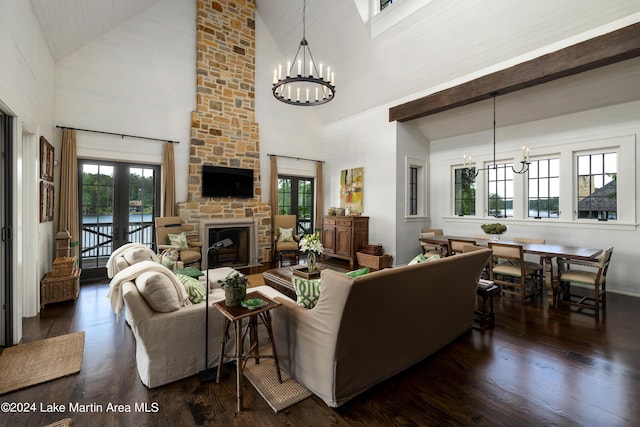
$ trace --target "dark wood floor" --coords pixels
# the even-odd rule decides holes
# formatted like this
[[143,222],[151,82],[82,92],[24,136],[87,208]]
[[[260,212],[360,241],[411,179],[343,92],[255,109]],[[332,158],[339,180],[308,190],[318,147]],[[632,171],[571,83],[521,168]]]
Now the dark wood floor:
[[0,425],[41,426],[69,416],[79,426],[186,426],[190,425],[299,426],[529,426],[625,426],[640,425],[640,300],[610,293],[606,315],[599,322],[591,315],[572,312],[566,308],[548,309],[543,299],[524,305],[507,297],[497,298],[497,323],[495,329],[484,332],[471,330],[430,358],[368,391],[337,409],[331,409],[314,396],[276,415],[250,384],[245,383],[245,412],[235,413],[235,382],[232,374],[220,384],[210,383],[202,385],[195,376],[150,391],[140,383],[135,366],[135,341],[123,318],[116,320],[106,298],[107,284],[83,285],[78,303],[49,304],[37,317],[25,319],[23,343],[80,330],[87,331],[82,373],[2,396],[1,401],[67,404],[71,402],[102,405],[105,411],[109,403],[128,405],[140,404],[157,405],[157,413],[62,413],[0,414]]

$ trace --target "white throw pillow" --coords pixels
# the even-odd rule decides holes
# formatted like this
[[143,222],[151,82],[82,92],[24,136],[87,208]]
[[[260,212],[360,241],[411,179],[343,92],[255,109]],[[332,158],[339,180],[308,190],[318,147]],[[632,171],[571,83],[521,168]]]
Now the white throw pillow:
[[148,271],[140,274],[135,280],[136,287],[149,306],[155,311],[164,313],[178,310],[183,305],[174,284],[169,277],[163,273],[155,271]]
[[127,250],[123,253],[123,257],[128,264],[131,265],[138,263],[142,261],[148,261],[153,260],[148,250],[137,247],[139,248],[134,248]]
[[278,231],[278,236],[277,243],[286,242],[292,242],[293,240],[293,229],[291,228],[280,228],[279,226]]

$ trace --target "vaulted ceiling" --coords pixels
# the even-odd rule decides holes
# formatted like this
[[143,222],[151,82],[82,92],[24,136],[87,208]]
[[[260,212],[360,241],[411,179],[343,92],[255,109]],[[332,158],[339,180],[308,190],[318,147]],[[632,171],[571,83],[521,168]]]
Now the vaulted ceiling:
[[[337,95],[334,101],[314,109],[325,124],[383,105],[392,106],[502,68],[543,53],[547,46],[573,43],[609,27],[620,27],[640,20],[640,3],[636,0],[573,0],[560,2],[551,0],[497,2],[493,0],[433,0],[378,36],[371,38],[372,19],[362,18],[364,0],[307,0],[306,35],[315,58],[331,65],[336,74]],[[510,95],[507,99],[514,108],[504,108],[502,119],[504,125],[640,99],[640,64],[634,60],[612,66],[609,72],[598,70],[569,78],[564,86],[562,80]],[[159,1],[184,1],[187,8],[196,0],[30,0],[34,11],[40,22],[54,59],[58,61]],[[256,0],[258,13],[283,56],[283,61],[294,54],[302,35],[302,0]],[[487,102],[430,116],[418,124],[430,140],[489,128],[486,117]],[[391,7],[403,7],[418,0],[400,0]]]

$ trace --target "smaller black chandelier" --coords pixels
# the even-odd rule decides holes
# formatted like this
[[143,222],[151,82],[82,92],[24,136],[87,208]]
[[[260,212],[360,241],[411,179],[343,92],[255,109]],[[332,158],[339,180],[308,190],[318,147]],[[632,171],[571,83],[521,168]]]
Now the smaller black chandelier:
[[[335,75],[329,66],[326,71],[323,75],[323,65],[321,64],[317,67],[306,39],[306,0],[303,1],[303,36],[295,56],[293,62],[287,62],[284,78],[281,64],[274,70],[272,91],[275,98],[284,103],[300,106],[314,106],[324,104],[332,100],[335,94]],[[294,68],[297,64],[297,74],[294,74]]]
[[[475,178],[477,177],[480,171],[497,170],[496,157],[496,101],[497,93],[492,93],[493,101],[493,162],[491,165],[481,168],[476,169],[472,167],[472,161],[471,156],[464,155],[463,160],[463,168],[467,170],[467,173]],[[529,147],[522,146],[522,159],[519,163],[521,164],[520,169],[516,170],[512,164],[511,167],[512,171],[516,174],[524,174],[528,172],[531,162],[529,161],[530,157],[530,151]]]

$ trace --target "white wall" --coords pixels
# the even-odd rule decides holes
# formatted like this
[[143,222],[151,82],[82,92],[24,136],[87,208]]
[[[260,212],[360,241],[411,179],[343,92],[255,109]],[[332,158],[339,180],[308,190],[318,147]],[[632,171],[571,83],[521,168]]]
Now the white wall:
[[398,220],[396,211],[397,199],[397,183],[396,168],[397,160],[396,123],[388,123],[388,105],[377,108],[325,126],[325,141],[326,163],[324,171],[325,191],[324,207],[340,207],[340,170],[364,167],[363,202],[363,216],[369,216],[369,244],[382,244],[386,252],[393,255],[396,253],[396,229]]
[[[520,211],[514,213],[514,218],[500,219],[509,228],[505,237],[514,236],[543,238],[549,243],[597,248],[615,247],[608,275],[607,289],[640,297],[640,282],[634,265],[640,257],[639,234],[637,227],[637,214],[640,210],[640,177],[636,172],[636,166],[640,160],[637,147],[640,130],[640,101],[629,103],[497,129],[497,159],[519,159],[521,146],[531,146],[532,157],[559,154],[561,159],[561,218],[537,220],[525,218],[524,203],[525,176],[516,176],[514,205],[520,206]],[[445,233],[457,235],[481,234],[480,224],[496,220],[485,216],[483,200],[478,200],[477,217],[454,217],[451,200],[452,188],[452,167],[462,167],[463,154],[470,154],[479,162],[492,159],[491,131],[487,131],[430,142],[430,225],[437,228],[444,228]],[[626,146],[619,159],[618,200],[626,216],[618,221],[601,222],[593,221],[572,221],[573,177],[572,153],[591,146],[603,146],[624,142]],[[484,195],[484,172],[480,172],[477,181],[479,199]]]
[[417,127],[409,123],[397,123],[397,167],[396,198],[397,202],[396,211],[397,220],[396,225],[396,253],[394,259],[395,264],[406,264],[414,257],[421,252],[421,247],[416,237],[427,224],[428,207],[430,202],[427,191],[428,187],[428,179],[423,181],[424,185],[423,190],[425,199],[423,216],[407,217],[407,192],[408,188],[407,175],[407,167],[408,159],[410,163],[425,164],[423,174],[428,178],[429,170],[429,142]]
[[[39,223],[38,159],[39,153],[39,136],[43,135],[53,144],[58,156],[60,144],[54,137],[53,117],[55,66],[36,18],[33,14],[29,2],[18,0],[0,0],[0,51],[4,57],[0,69],[0,108],[7,114],[14,117],[14,133],[13,137],[15,181],[14,185],[13,274],[14,299],[12,303],[14,315],[14,344],[20,340],[22,333],[22,317],[34,316],[39,310],[39,282],[44,273],[49,270],[53,259],[54,222]],[[56,181],[59,174],[57,169],[55,173]]]
[[[256,13],[256,77],[255,94],[256,98],[255,111],[256,120],[259,124],[262,200],[268,203],[270,187],[270,165],[269,154],[316,160],[324,160],[324,153],[322,127],[315,109],[330,108],[330,104],[316,107],[303,107],[290,105],[277,101],[272,94],[273,69],[280,64],[285,64],[288,56],[280,52],[272,37],[258,13]],[[315,162],[278,158],[278,173],[301,176],[315,176]],[[296,45],[292,45],[288,55],[293,55]]]
[[[180,141],[174,146],[176,170],[176,198],[178,202],[186,200],[190,141],[191,115],[196,103],[196,0],[162,0],[154,5],[63,59],[56,64],[55,125]],[[157,164],[162,162],[163,142],[83,132],[77,132],[78,157],[96,158]]]

